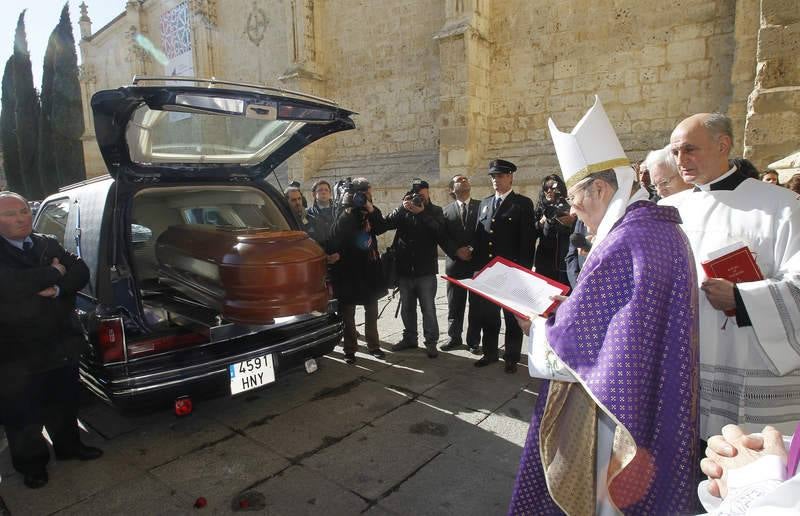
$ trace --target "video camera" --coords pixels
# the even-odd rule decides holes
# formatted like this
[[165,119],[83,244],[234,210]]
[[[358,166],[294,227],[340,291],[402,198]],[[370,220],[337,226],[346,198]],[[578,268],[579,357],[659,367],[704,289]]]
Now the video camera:
[[336,182],[333,189],[334,197],[334,204],[335,212],[338,213],[344,206],[349,195],[351,197],[347,206],[359,209],[364,208],[368,201],[366,191],[358,188],[354,185],[351,176]]

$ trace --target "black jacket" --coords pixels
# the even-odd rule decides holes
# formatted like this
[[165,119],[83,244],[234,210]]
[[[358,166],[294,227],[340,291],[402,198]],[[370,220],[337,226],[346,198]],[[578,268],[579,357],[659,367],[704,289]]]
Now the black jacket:
[[[568,282],[568,277],[565,257],[569,248],[569,237],[572,232],[574,224],[566,225],[556,220],[559,214],[548,209],[553,207],[553,203],[540,202],[536,208],[534,216],[538,241],[536,246],[534,263],[536,272],[562,283]],[[543,223],[540,222],[543,216],[547,220]]]
[[[76,360],[86,345],[81,326],[74,312],[76,292],[85,286],[89,279],[89,270],[82,260],[67,251],[53,238],[35,233],[31,235],[34,245],[30,251],[23,252],[0,237],[0,353],[0,364],[7,367],[23,367],[32,372],[52,369]],[[36,293],[52,286],[59,286],[60,292],[57,298],[42,297]],[[67,269],[63,277],[57,269],[50,265],[54,257]]]
[[420,214],[414,214],[406,210],[402,205],[395,209],[386,219],[386,228],[397,230],[395,241],[397,273],[399,277],[414,278],[438,274],[438,245],[444,241],[444,231],[445,223],[442,209],[430,202]]
[[321,208],[315,203],[311,207],[307,209],[306,215],[308,220],[308,224],[306,228],[309,235],[313,239],[324,248],[326,248],[326,244],[329,239],[335,220],[333,205],[328,208]]
[[533,263],[535,239],[534,220],[534,210],[532,200],[525,196],[511,191],[495,213],[493,209],[494,195],[488,197],[482,200],[479,208],[473,257],[476,266],[479,270],[495,257],[500,256],[526,268],[531,268]]
[[457,279],[471,278],[476,269],[474,260],[465,262],[456,257],[456,251],[460,248],[466,246],[474,246],[475,234],[480,201],[470,198],[467,208],[466,224],[463,224],[458,202],[455,201],[443,208],[443,213],[445,224],[443,249],[447,256],[445,266],[446,274]]
[[383,297],[387,292],[385,286],[376,236],[386,231],[385,222],[378,207],[369,215],[363,210],[348,208],[341,212],[335,221],[327,247],[329,253],[340,253],[340,258],[330,269],[334,292],[340,303],[351,305],[364,305]]

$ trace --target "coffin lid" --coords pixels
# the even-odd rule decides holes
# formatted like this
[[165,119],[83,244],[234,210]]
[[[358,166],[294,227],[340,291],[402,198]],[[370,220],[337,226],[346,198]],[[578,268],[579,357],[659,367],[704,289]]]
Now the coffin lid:
[[332,101],[300,93],[254,85],[207,79],[176,77],[134,77],[133,85],[94,93],[91,102],[98,144],[111,176],[117,179],[121,177],[179,180],[263,179],[290,156],[321,137],[356,127],[350,116],[355,113],[341,108]]

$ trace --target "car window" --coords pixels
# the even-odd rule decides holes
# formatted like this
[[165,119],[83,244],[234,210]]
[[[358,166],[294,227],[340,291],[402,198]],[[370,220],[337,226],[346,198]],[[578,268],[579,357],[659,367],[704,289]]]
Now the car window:
[[53,235],[63,247],[65,245],[66,229],[70,205],[70,200],[66,198],[52,201],[40,208],[40,214],[37,220],[35,231],[39,233]]
[[151,109],[146,105],[142,105],[135,112],[126,132],[126,138],[132,161],[139,164],[178,163],[208,163],[254,165],[260,163],[287,141],[304,126],[304,122],[255,118],[248,116],[224,116],[206,113],[178,113]]

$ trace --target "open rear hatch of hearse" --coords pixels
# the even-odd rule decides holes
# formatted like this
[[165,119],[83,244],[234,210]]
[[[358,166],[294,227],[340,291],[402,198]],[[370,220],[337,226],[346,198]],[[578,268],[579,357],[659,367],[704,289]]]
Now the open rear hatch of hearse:
[[129,206],[114,206],[114,227],[126,235],[133,278],[111,278],[136,285],[142,309],[142,324],[158,331],[177,325],[202,335],[211,342],[239,337],[323,315],[328,311],[325,256],[319,246],[286,220],[287,212],[267,189],[256,185],[286,159],[323,136],[354,128],[350,112],[327,100],[296,93],[248,85],[183,78],[135,79],[134,85],[96,93],[91,100],[98,143],[112,178],[136,191]]

